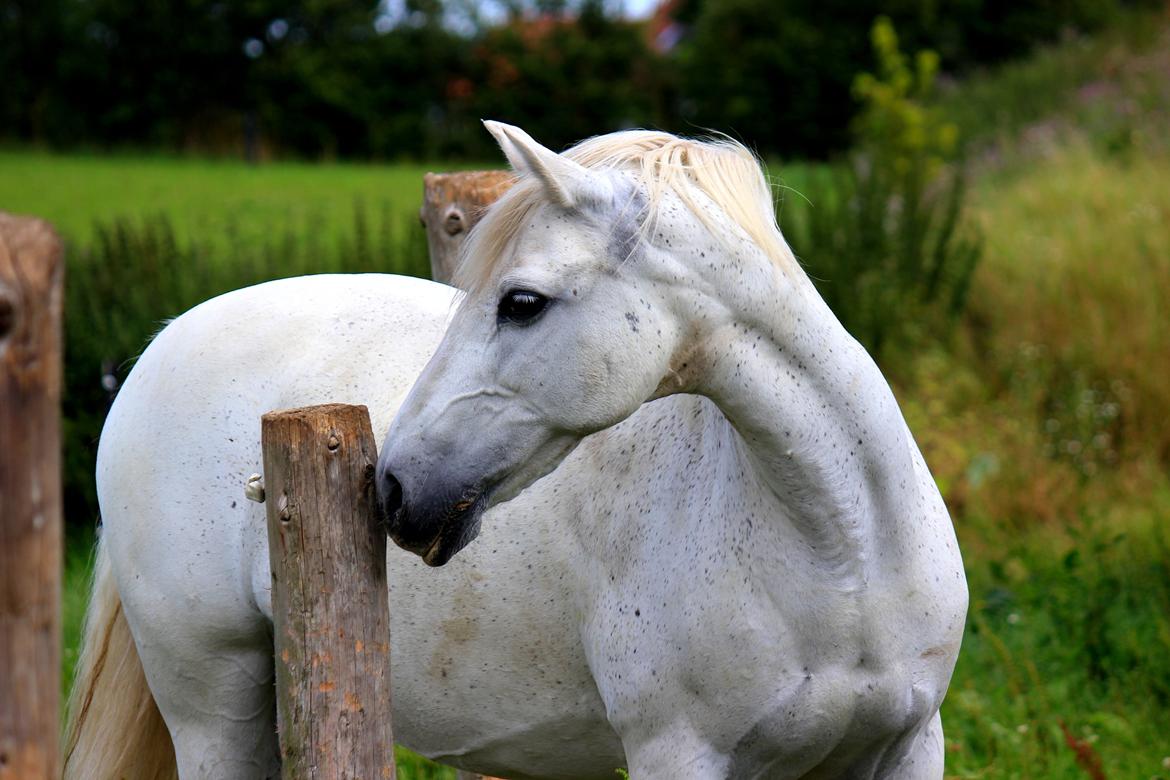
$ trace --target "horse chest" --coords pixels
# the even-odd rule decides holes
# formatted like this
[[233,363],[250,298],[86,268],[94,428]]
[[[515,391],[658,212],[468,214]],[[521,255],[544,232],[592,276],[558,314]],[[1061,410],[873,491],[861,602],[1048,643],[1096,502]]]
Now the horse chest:
[[[686,399],[671,411],[659,410],[668,422],[658,424],[661,439],[683,441],[687,458],[653,464],[654,438],[622,439],[624,425],[611,432],[604,465],[615,489],[586,501],[579,533],[585,598],[582,636],[585,654],[611,723],[625,739],[651,740],[653,730],[694,730],[731,761],[730,776],[802,776],[825,764],[848,766],[853,756],[920,716],[933,697],[915,693],[897,648],[873,646],[867,599],[825,577],[824,562],[781,516],[782,510],[768,493],[743,489],[739,457],[726,443],[714,445],[693,428],[719,429],[720,419],[682,428],[669,420],[701,418],[705,401]],[[701,483],[689,481],[700,470],[706,479]],[[620,489],[631,481],[639,491]]]
[[709,592],[690,579],[689,586],[671,581],[682,572],[658,571],[658,578],[600,595],[584,631],[586,654],[611,723],[625,739],[651,740],[655,729],[700,732],[709,746],[732,762],[728,777],[802,777],[821,766],[848,765],[875,743],[887,741],[922,714],[930,697],[916,694],[903,667],[863,656],[858,649],[864,643],[859,632],[848,630],[823,614],[818,628],[813,614],[776,607],[772,591],[742,581],[731,598],[732,574],[714,575]]

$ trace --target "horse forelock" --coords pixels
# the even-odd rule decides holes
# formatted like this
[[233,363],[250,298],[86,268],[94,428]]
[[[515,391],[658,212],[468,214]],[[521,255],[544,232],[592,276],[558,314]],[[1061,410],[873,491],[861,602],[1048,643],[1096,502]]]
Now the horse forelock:
[[[761,163],[749,149],[730,138],[692,139],[657,131],[631,130],[588,138],[565,152],[565,156],[590,169],[609,169],[630,172],[645,190],[645,197],[637,199],[641,207],[639,240],[652,231],[658,208],[666,192],[673,192],[711,232],[722,239],[727,237],[718,228],[702,200],[710,200],[762,250],[774,265],[786,273],[799,268],[776,223],[770,185]],[[455,280],[457,286],[473,294],[486,287],[515,239],[537,207],[546,202],[542,186],[534,175],[522,175],[513,187],[492,206],[461,249]]]

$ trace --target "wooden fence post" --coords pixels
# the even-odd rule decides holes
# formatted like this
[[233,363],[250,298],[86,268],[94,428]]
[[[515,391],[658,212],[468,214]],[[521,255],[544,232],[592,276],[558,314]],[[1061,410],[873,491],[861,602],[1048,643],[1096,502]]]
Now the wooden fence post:
[[484,210],[509,189],[514,181],[512,172],[501,170],[428,173],[424,175],[424,200],[419,214],[426,230],[433,279],[448,284],[452,284],[459,249],[471,229],[480,219]]
[[61,382],[61,335],[63,252],[61,243],[47,222],[0,213],[0,780],[55,778],[60,774],[58,748],[60,677],[60,608],[62,549],[59,409]]
[[390,651],[385,532],[375,510],[374,476],[376,448],[366,407],[337,404],[266,413],[262,419],[264,487],[273,582],[273,604],[279,732],[284,780],[392,779],[395,775],[391,720]]

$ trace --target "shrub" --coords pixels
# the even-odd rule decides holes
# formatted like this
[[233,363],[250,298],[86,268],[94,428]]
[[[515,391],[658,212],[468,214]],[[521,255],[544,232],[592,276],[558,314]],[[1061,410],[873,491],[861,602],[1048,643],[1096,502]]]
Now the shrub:
[[797,252],[825,299],[852,334],[878,356],[890,345],[945,334],[965,307],[968,288],[982,249],[979,239],[964,222],[963,206],[966,189],[962,166],[953,159],[957,132],[928,103],[937,70],[937,58],[929,52],[919,52],[912,68],[901,53],[890,21],[880,17],[873,27],[872,38],[880,73],[859,75],[853,89],[864,106],[855,124],[856,147],[850,156],[811,181],[807,192],[810,205],[798,214],[792,233]]

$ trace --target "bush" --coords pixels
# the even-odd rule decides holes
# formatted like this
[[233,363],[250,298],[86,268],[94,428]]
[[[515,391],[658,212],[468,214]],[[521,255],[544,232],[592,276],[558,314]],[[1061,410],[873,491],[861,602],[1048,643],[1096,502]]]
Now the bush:
[[322,244],[320,226],[310,219],[299,232],[290,228],[256,249],[242,241],[230,241],[227,251],[194,241],[181,245],[168,218],[161,216],[135,221],[124,219],[97,226],[97,238],[91,246],[69,248],[65,316],[66,350],[63,412],[65,512],[70,524],[93,523],[98,514],[93,478],[98,437],[109,405],[137,356],[165,322],[202,301],[231,290],[277,278],[316,273],[355,272],[392,272],[429,277],[425,235],[417,226],[384,207],[373,220],[365,204],[355,205],[352,230],[333,245]]
[[854,91],[864,106],[855,124],[856,146],[852,155],[809,182],[809,206],[798,216],[792,233],[797,252],[825,299],[852,334],[878,356],[890,345],[946,334],[964,308],[970,281],[981,254],[981,242],[963,220],[965,182],[962,166],[953,160],[957,132],[927,104],[937,70],[937,58],[929,52],[919,52],[912,69],[899,49],[890,20],[879,17],[871,34],[879,65],[879,75],[862,74],[855,80]]

